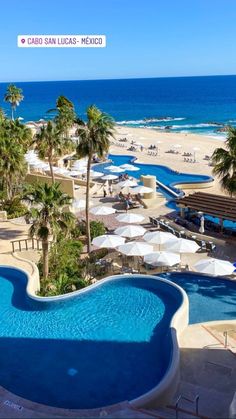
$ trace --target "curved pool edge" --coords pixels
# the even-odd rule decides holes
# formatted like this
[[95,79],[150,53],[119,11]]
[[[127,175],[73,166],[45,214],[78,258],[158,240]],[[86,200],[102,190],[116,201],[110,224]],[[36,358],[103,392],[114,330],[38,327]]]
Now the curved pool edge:
[[[215,180],[212,176],[208,175],[199,174],[191,173],[180,172],[180,174],[184,175],[184,174],[192,176],[200,176],[205,179],[197,181],[180,181],[172,182],[166,186],[170,188],[177,188],[183,191],[183,189],[188,189],[199,188],[197,189],[207,188],[213,186]],[[172,170],[169,166],[160,164],[139,162],[139,157],[138,157],[134,155],[129,155],[125,154],[127,155],[122,155],[122,157],[129,157],[130,159],[130,163],[135,163],[140,165],[151,166],[159,166],[163,168],[167,169],[173,172],[177,173],[176,171]],[[110,154],[115,156],[119,156],[119,154]]]
[[[166,404],[173,395],[177,387],[179,374],[180,356],[180,348],[178,342],[178,340],[181,334],[188,325],[189,319],[189,302],[187,294],[181,287],[166,279],[161,278],[157,276],[138,274],[134,276],[142,278],[146,276],[151,279],[166,284],[173,289],[178,290],[183,300],[173,316],[168,329],[172,344],[172,353],[169,362],[168,369],[158,384],[146,393],[128,402],[132,407],[137,408],[148,406],[160,406]],[[112,275],[82,289],[63,295],[48,297],[39,296],[35,293],[39,290],[39,276],[33,274],[32,276],[22,268],[18,268],[10,265],[0,265],[0,268],[9,268],[13,270],[19,271],[25,274],[27,280],[26,291],[27,296],[33,300],[43,303],[54,302],[75,298],[77,296],[85,293],[107,282],[121,278],[130,278],[133,274],[119,275]],[[49,407],[51,409],[56,409],[58,412],[65,409],[58,408],[37,403],[35,403],[36,405]],[[89,411],[106,408],[109,406],[105,406],[95,409],[88,409]],[[32,261],[31,263],[36,269],[38,271],[37,267]],[[31,403],[31,401],[23,398],[21,399]],[[74,409],[79,412],[83,409]]]

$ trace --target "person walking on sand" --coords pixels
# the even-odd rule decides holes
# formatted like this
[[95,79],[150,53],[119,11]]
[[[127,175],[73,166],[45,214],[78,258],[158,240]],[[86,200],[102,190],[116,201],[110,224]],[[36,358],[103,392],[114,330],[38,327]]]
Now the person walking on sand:
[[113,195],[113,188],[111,183],[109,186],[109,191],[111,198]]
[[104,185],[103,188],[103,197],[106,198],[107,194],[106,185]]

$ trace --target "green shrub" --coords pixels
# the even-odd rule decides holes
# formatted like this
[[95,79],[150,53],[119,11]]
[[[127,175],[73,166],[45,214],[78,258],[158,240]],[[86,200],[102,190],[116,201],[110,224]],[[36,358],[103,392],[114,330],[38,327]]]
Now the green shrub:
[[89,257],[89,261],[90,263],[94,263],[100,259],[104,258],[108,253],[108,249],[102,248],[103,249],[99,249],[93,250],[94,251],[90,252]]
[[106,233],[106,229],[104,223],[99,221],[91,221],[90,224],[91,240],[98,236],[103,235]]
[[15,198],[13,199],[4,201],[1,206],[1,210],[6,211],[8,219],[11,219],[20,217],[24,216],[27,212],[28,210],[26,206],[21,202],[20,198]]
[[78,277],[80,271],[79,266],[79,261],[80,255],[82,251],[83,246],[81,242],[77,240],[71,239],[63,239],[58,242],[54,244],[50,250],[49,259],[49,276],[51,280],[58,279],[61,274],[65,274],[70,278]]
[[[91,221],[90,224],[91,239],[92,239],[98,236],[102,235],[106,233],[106,229],[104,223],[100,221]],[[86,235],[86,225],[84,221],[79,221],[76,226],[72,231],[71,233],[73,238],[78,238],[83,235]]]

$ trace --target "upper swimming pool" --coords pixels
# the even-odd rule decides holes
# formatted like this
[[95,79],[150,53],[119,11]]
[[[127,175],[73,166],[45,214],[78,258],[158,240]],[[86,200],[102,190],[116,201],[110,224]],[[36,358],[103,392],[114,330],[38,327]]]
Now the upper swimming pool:
[[[135,177],[135,176],[139,177],[142,175],[153,175],[162,183],[170,188],[175,192],[179,190],[173,185],[184,183],[196,183],[209,182],[213,180],[210,176],[193,174],[181,173],[172,170],[169,167],[155,164],[147,164],[135,163],[134,157],[126,155],[114,155],[110,154],[108,159],[112,160],[113,164],[117,166],[131,162],[141,170],[137,172],[131,171],[132,172],[126,171],[129,175]],[[106,167],[112,163],[108,163],[100,164],[96,166],[96,170],[100,171],[104,171]],[[169,198],[173,198],[173,195],[169,193],[165,190],[160,190]]]
[[168,370],[173,349],[171,336],[168,332],[172,318],[183,302],[182,291],[170,284],[146,276],[132,277],[117,277],[65,300],[49,302],[35,301],[25,295],[27,276],[21,271],[12,268],[0,267],[0,385],[19,396],[43,404],[66,408],[95,408],[137,398],[150,390],[160,382]]

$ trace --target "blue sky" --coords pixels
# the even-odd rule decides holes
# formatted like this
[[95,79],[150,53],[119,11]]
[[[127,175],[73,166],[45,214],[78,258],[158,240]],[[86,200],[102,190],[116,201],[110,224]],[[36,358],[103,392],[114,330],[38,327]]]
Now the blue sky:
[[[65,1],[47,0],[13,0],[1,2],[0,49],[0,81],[65,80],[147,77],[236,74],[236,27],[235,23],[236,11],[236,0],[230,0],[69,0]],[[103,49],[57,48],[44,49],[18,48],[16,43],[18,34],[68,34],[105,34],[107,38],[107,47]]]

